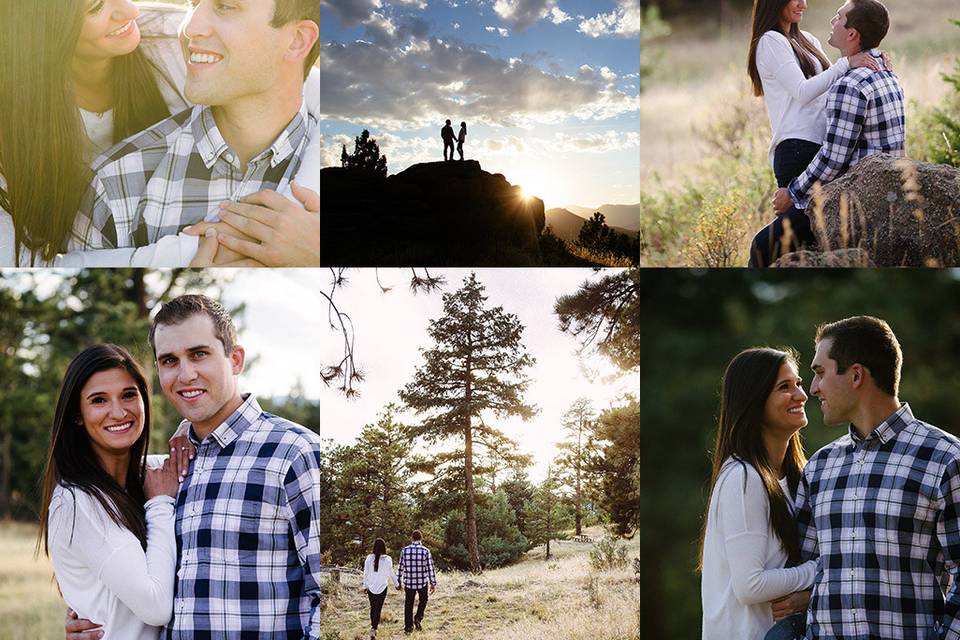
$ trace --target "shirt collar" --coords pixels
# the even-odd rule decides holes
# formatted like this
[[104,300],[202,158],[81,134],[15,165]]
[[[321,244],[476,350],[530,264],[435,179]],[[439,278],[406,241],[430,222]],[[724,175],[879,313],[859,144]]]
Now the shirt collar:
[[[252,424],[259,419],[263,411],[253,394],[242,394],[243,401],[241,405],[216,428],[211,432],[210,436],[222,449],[227,447],[235,440]],[[194,432],[192,423],[189,423],[188,436],[192,443],[199,449],[201,443]]]
[[[207,169],[211,169],[218,158],[222,157],[233,166],[237,161],[235,152],[230,149],[221,134],[214,118],[211,106],[194,106],[191,117],[190,130],[194,138],[196,149]],[[307,135],[308,116],[305,102],[301,101],[300,109],[270,146],[250,161],[255,162],[270,156],[270,166],[274,167],[294,155]]]
[[902,403],[899,409],[881,423],[865,438],[861,438],[855,427],[852,423],[848,425],[849,432],[851,437],[856,443],[869,441],[874,439],[878,440],[881,444],[885,444],[895,438],[902,430],[915,421],[914,417],[908,403]]

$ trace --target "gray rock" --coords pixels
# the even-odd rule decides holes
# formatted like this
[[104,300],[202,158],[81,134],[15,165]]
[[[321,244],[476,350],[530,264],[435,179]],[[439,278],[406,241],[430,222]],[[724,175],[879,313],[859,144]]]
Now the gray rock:
[[821,268],[825,267],[838,268],[868,268],[876,266],[866,251],[858,248],[820,252],[805,250],[786,254],[770,265],[771,267],[786,268]]

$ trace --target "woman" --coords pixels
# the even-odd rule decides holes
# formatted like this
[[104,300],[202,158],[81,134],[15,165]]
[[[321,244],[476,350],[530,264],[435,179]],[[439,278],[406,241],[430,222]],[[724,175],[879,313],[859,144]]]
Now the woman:
[[458,140],[457,149],[459,153],[459,158],[461,161],[464,160],[463,150],[463,146],[467,132],[466,123],[461,121],[460,128],[457,139]]
[[[703,639],[736,638],[743,640],[762,640],[774,623],[769,602],[809,588],[813,582],[815,561],[800,562],[800,546],[792,513],[795,494],[805,461],[798,432],[808,423],[803,407],[808,397],[800,385],[796,352],[759,348],[743,351],[730,362],[724,376],[709,498],[701,544]],[[794,609],[804,610],[809,592],[795,598]]]
[[398,583],[393,567],[392,558],[386,554],[385,541],[381,538],[376,538],[373,547],[373,553],[367,556],[364,564],[363,587],[367,594],[370,607],[370,617],[371,625],[370,636],[371,640],[375,638],[381,615],[382,609],[388,589],[388,584],[397,587]]
[[[50,264],[65,246],[91,177],[89,162],[117,142],[191,106],[181,94],[187,72],[177,32],[187,9],[163,3],[135,3],[130,0],[45,0],[39,3],[0,0],[0,141],[0,266]],[[121,259],[143,266],[170,256],[155,256],[155,249],[111,250],[110,265]],[[62,262],[68,266],[96,265],[105,258],[103,252],[81,252]],[[316,113],[319,108],[319,76],[312,73],[305,88],[309,112]],[[195,251],[196,239],[185,240],[184,249],[170,241],[163,247],[178,252]],[[304,160],[300,165],[306,177],[320,170]],[[319,156],[319,136],[308,148],[308,157]],[[305,178],[304,185],[313,188],[313,182]]]
[[81,616],[102,623],[105,639],[156,639],[159,635],[159,626],[168,622],[172,613],[176,554],[174,527],[174,499],[180,482],[172,458],[168,458],[158,470],[145,468],[145,453],[150,435],[149,393],[143,370],[127,351],[115,345],[97,344],[79,353],[67,367],[56,408],[42,492],[42,507],[38,543],[52,560],[56,579],[65,602]]

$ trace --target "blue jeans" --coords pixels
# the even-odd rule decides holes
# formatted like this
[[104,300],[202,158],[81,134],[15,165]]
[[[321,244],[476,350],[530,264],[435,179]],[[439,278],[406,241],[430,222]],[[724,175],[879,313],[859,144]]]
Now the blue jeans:
[[[791,206],[760,231],[754,238],[751,246],[749,267],[766,267],[784,254],[815,245],[816,241],[807,214]],[[808,141],[796,139],[787,139],[777,145],[774,155],[774,171],[779,187],[787,187],[791,181],[804,171],[820,149],[820,145]],[[792,234],[786,250],[783,249],[784,219],[789,221]]]
[[[777,622],[764,636],[764,640],[801,640],[805,637],[806,617],[806,612],[791,615]],[[941,623],[936,622],[932,628],[927,632],[926,640],[943,640],[945,632],[945,630]]]

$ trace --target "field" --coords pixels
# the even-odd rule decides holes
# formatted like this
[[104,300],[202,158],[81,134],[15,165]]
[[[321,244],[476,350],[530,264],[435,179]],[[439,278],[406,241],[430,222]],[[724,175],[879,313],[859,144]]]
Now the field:
[[[532,550],[519,564],[474,575],[459,573],[441,573],[438,577],[438,588],[428,602],[423,632],[413,635],[418,640],[633,640],[638,637],[639,595],[632,568],[598,573],[592,571],[589,560],[589,544],[563,541],[551,543],[552,559],[544,562],[543,547]],[[369,630],[368,603],[359,576],[345,576],[321,617],[321,640],[364,640]],[[391,589],[385,604],[378,639],[403,637],[403,593]],[[630,559],[639,555],[639,540],[628,541]],[[585,531],[595,538],[603,534],[598,527]]]
[[[656,63],[639,99],[644,143],[641,154],[641,178],[647,207],[641,212],[644,240],[654,246],[643,253],[644,266],[674,266],[678,265],[731,266],[708,263],[693,244],[705,231],[696,227],[704,209],[734,210],[747,233],[737,263],[744,263],[751,233],[773,216],[767,204],[774,186],[767,153],[771,132],[762,98],[752,96],[746,72],[746,55],[749,43],[749,15],[736,19],[737,28],[718,29],[715,23],[674,21],[669,36],[645,44]],[[948,20],[960,18],[957,0],[886,0],[891,16],[891,29],[880,47],[889,53],[907,99],[908,157],[924,157],[925,139],[919,134],[921,115],[942,101],[951,88],[940,76],[951,71],[960,51],[960,31]],[[818,37],[832,61],[839,56],[826,42],[833,14],[840,2],[811,1],[800,27]],[[696,197],[682,203],[674,200],[680,194],[694,192]],[[660,219],[652,208],[672,212]]]
[[46,639],[61,640],[64,636],[64,618],[66,607],[53,580],[53,572],[51,564],[41,552],[40,559],[35,560],[33,555],[37,529],[34,525],[18,523],[0,522],[0,640]]

